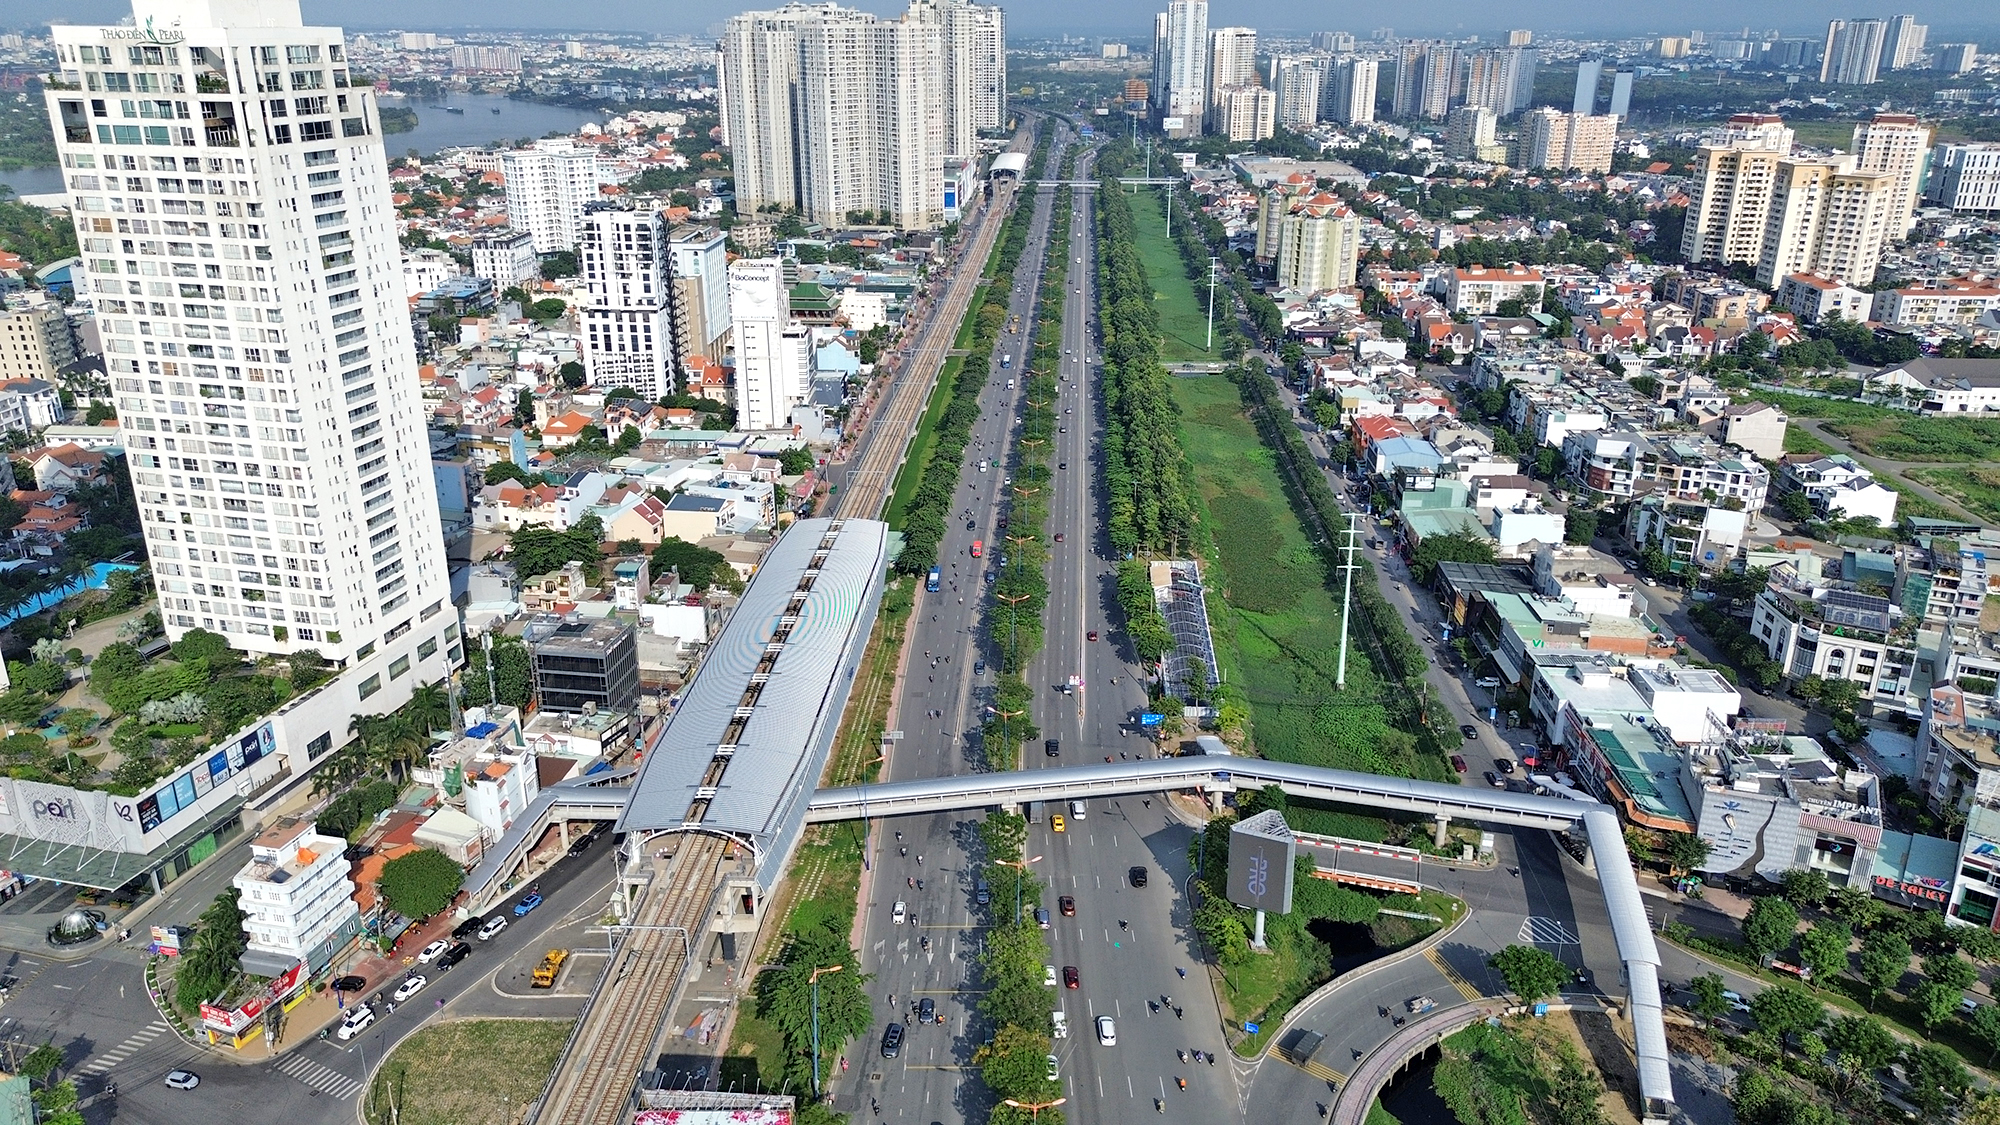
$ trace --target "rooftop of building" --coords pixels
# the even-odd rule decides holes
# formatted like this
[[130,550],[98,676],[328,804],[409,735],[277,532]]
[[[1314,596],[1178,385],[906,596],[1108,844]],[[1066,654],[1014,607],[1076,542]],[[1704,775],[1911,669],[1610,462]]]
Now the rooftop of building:
[[611,619],[587,619],[574,615],[558,618],[551,615],[542,615],[525,625],[522,636],[537,655],[565,654],[603,656],[632,634],[633,628],[630,624]]

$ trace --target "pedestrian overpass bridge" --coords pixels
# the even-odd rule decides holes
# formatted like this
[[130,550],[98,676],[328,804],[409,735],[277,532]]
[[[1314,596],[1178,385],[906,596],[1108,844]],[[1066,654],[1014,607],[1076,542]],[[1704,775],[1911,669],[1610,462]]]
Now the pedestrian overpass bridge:
[[[1069,800],[1191,789],[1212,795],[1276,785],[1290,796],[1423,815],[1444,826],[1454,819],[1553,831],[1581,827],[1589,841],[1629,990],[1628,1005],[1634,1027],[1643,1121],[1650,1125],[1671,1119],[1674,1105],[1659,987],[1660,954],[1651,932],[1619,821],[1611,808],[1573,790],[1557,796],[1500,791],[1222,755],[1204,755],[889,782],[815,791],[803,805],[804,824],[1019,806],[1024,802]],[[522,819],[466,883],[485,880],[474,899],[491,905],[501,878],[525,856],[525,841],[540,839],[552,825],[571,820],[605,820],[630,792],[628,774],[607,774],[550,787]],[[620,849],[621,872],[646,868],[662,838],[672,832],[647,834],[635,849],[630,835]],[[789,857],[760,852],[755,862],[786,862]],[[605,1076],[616,1083],[637,1076]]]

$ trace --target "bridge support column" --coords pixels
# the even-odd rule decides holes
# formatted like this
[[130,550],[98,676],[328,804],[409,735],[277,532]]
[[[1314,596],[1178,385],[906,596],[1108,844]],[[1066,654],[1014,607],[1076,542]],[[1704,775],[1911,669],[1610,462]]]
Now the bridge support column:
[[1450,821],[1450,816],[1440,814],[1435,817],[1434,846],[1440,848],[1444,847],[1447,841],[1447,832]]

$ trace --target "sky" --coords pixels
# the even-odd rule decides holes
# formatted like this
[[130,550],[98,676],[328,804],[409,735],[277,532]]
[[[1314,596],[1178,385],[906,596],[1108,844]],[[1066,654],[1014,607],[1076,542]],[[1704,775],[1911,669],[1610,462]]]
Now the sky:
[[[1813,10],[1792,0],[1632,0],[1586,6],[1563,0],[1431,0],[1417,9],[1392,9],[1412,22],[1390,21],[1400,33],[1485,37],[1505,28],[1529,28],[1548,35],[1562,30],[1587,35],[1683,34],[1692,29],[1775,28],[1794,36],[1823,34],[1828,16],[1873,17],[1909,12],[1932,25],[1931,42],[1978,40],[1983,32],[1994,48],[2000,48],[2000,8],[1957,0],[1872,0],[1884,10],[1844,12],[1835,7]],[[544,0],[487,0],[457,9],[424,5],[421,23],[412,23],[408,0],[302,0],[307,22],[337,23],[354,31],[393,28],[446,31],[456,27],[684,32],[718,31],[717,13],[734,7],[658,0],[597,0],[587,5],[550,5]],[[1163,0],[1098,0],[1081,17],[1074,0],[1014,0],[1006,3],[1011,31],[1018,36],[1068,34],[1121,38],[1136,45],[1151,37],[1151,14],[1164,7]],[[1330,5],[1312,0],[1210,0],[1210,26],[1244,25],[1280,31],[1347,30],[1364,36],[1379,25],[1381,6],[1354,4]],[[60,19],[78,23],[110,23],[131,12],[128,0],[9,0],[2,22],[18,26]],[[904,0],[846,0],[850,5],[887,14],[903,9]],[[770,0],[759,6],[777,7],[783,0]],[[476,10],[477,22],[464,18]]]

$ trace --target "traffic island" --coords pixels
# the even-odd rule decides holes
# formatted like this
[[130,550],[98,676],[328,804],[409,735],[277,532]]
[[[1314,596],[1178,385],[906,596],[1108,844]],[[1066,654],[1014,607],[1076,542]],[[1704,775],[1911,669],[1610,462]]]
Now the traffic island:
[[484,1019],[448,1022],[425,1028],[402,1040],[374,1072],[360,1113],[366,1125],[511,1125],[529,1103],[540,1096],[575,1021],[535,1019]]

